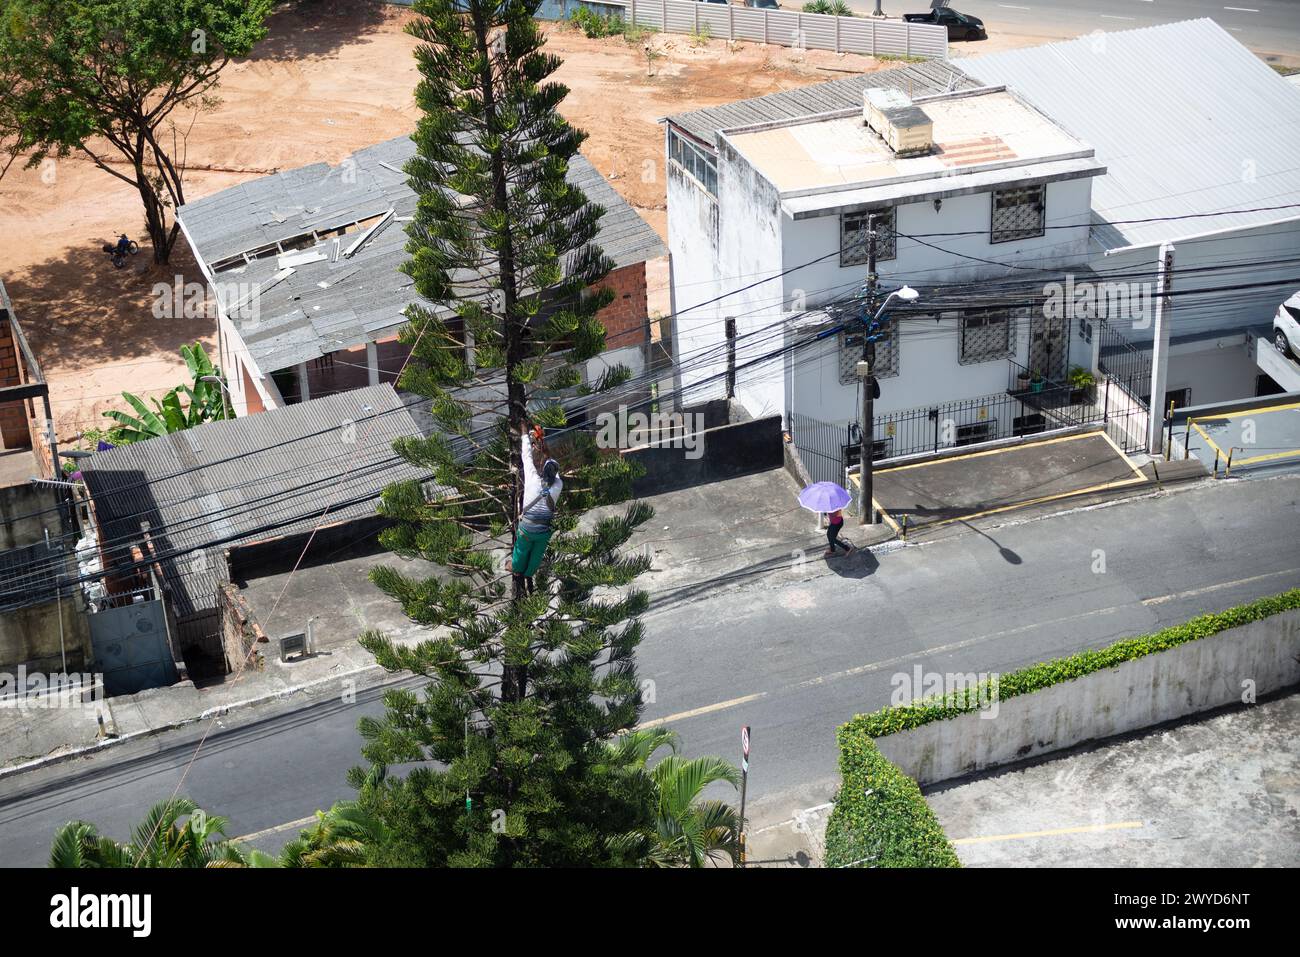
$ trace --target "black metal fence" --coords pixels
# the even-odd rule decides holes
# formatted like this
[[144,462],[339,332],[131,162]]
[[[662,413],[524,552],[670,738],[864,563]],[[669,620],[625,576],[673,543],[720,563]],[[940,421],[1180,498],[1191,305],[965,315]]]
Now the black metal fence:
[[[873,433],[873,462],[880,462],[902,457],[1082,425],[1094,420],[1093,406],[1072,402],[1074,389],[1042,380],[1036,387],[1026,381],[1024,389],[886,414],[875,418]],[[793,412],[790,417],[791,438],[812,480],[844,483],[846,469],[858,464],[861,447],[861,431],[857,422],[832,424]]]
[[1142,405],[1146,405],[1143,399],[1150,387],[1152,366],[1152,350],[1139,348],[1125,338],[1105,320],[1098,320],[1099,352],[1099,366],[1101,371],[1108,375],[1134,399]]

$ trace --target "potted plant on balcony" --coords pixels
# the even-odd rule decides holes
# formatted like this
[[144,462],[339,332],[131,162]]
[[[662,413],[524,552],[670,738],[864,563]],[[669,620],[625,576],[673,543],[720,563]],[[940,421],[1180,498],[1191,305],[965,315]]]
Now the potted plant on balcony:
[[1093,402],[1095,397],[1096,379],[1091,371],[1081,366],[1075,365],[1070,368],[1068,379],[1071,388],[1070,399],[1071,404],[1083,404]]
[[1039,370],[1034,369],[1031,375],[1029,388],[1031,392],[1038,393],[1043,391],[1045,381]]

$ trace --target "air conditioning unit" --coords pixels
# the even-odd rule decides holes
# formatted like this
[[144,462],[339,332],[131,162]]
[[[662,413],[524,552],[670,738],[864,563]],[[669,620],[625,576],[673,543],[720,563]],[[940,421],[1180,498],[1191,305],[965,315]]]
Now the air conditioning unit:
[[929,152],[933,145],[933,124],[931,118],[902,91],[888,88],[869,88],[864,91],[864,123],[879,135],[895,154],[902,156],[922,155]]

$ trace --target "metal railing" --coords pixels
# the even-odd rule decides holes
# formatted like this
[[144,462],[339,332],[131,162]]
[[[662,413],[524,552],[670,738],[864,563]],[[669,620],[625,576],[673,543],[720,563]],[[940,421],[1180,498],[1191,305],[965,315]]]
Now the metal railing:
[[1152,362],[1152,350],[1137,347],[1115,330],[1105,319],[1098,320],[1097,336],[1099,336],[1098,363],[1100,370],[1107,375],[1136,401],[1145,408],[1147,404],[1142,398],[1150,387]]

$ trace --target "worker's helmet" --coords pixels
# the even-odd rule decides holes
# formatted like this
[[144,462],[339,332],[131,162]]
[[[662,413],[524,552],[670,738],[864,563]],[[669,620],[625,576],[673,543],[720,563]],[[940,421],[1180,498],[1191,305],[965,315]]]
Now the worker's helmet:
[[542,472],[545,483],[549,485],[558,477],[559,469],[558,463],[553,459],[547,459],[544,464]]

